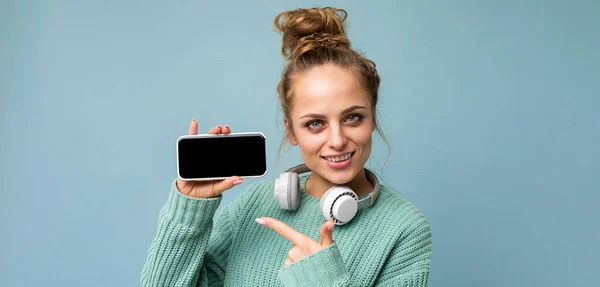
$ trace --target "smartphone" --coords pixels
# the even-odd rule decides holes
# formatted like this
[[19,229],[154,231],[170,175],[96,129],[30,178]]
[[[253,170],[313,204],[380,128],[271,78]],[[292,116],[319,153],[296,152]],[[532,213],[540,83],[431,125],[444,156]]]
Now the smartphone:
[[267,172],[266,153],[266,138],[263,133],[257,132],[250,132],[248,133],[214,134],[184,135],[178,138],[176,146],[177,156],[177,169],[178,177],[184,180],[192,181],[215,180],[224,179],[235,175],[244,178],[248,178],[263,177]]

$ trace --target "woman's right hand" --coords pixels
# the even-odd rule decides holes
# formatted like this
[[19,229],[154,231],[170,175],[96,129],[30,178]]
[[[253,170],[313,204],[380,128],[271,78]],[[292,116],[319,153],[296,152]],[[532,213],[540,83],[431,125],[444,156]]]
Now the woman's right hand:
[[[225,191],[243,182],[242,178],[238,176],[233,176],[226,179],[209,181],[185,181],[178,178],[176,182],[177,188],[182,194],[192,197],[199,198],[213,198],[218,196]],[[218,126],[212,128],[207,134],[228,134],[232,132],[226,124],[224,127]],[[188,135],[197,135],[198,124],[194,118],[189,127]],[[208,165],[212,163],[204,163]]]

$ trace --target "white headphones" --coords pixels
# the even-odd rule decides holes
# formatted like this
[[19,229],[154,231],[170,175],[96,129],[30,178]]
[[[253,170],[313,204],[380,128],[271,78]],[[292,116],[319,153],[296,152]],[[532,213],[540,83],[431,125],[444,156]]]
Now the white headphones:
[[[333,186],[324,193],[320,200],[320,209],[322,214],[327,221],[333,219],[336,225],[343,225],[349,222],[356,214],[358,210],[372,205],[376,200],[379,194],[380,186],[377,177],[369,170],[365,169],[367,178],[374,187],[373,191],[368,194],[365,198],[359,200],[355,192],[346,186],[340,185]],[[287,210],[296,210],[300,203],[300,183],[299,174],[311,171],[306,165],[301,164],[290,169],[283,173],[275,180],[274,187],[274,198],[281,208]]]

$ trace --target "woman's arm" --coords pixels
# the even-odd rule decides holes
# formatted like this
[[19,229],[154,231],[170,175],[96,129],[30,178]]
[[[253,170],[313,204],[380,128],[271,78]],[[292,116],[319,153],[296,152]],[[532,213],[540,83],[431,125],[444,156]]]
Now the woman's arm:
[[[423,214],[419,212],[400,236],[377,277],[374,286],[395,286],[418,287],[427,286],[430,267],[432,244],[432,238],[430,226]],[[335,242],[333,244],[302,259],[289,266],[280,268],[278,276],[284,286],[349,286],[352,279]],[[285,228],[286,233],[292,228]]]
[[230,210],[235,204],[226,205],[216,218],[213,230],[213,217],[221,201],[222,196],[211,198],[193,198],[180,193],[174,183],[167,202],[160,211],[157,235],[152,242],[141,275],[142,286],[213,286],[222,284],[231,237],[232,228],[230,228],[229,221]]
[[416,221],[412,222],[411,226],[404,234],[396,245],[386,261],[375,283],[375,286],[397,286],[418,287],[427,286],[429,274],[432,249],[432,235],[429,223],[424,216],[420,215]]

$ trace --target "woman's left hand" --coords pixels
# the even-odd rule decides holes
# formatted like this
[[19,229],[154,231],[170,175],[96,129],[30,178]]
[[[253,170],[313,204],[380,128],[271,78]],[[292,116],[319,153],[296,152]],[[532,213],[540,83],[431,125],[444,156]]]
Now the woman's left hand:
[[314,239],[297,231],[285,224],[275,219],[267,217],[261,217],[254,220],[258,223],[274,230],[293,244],[292,248],[288,252],[288,257],[285,261],[283,267],[287,266],[329,246],[333,243],[332,236],[332,230],[335,224],[334,224],[333,220],[329,220],[322,225],[320,229],[320,242],[315,241]]

